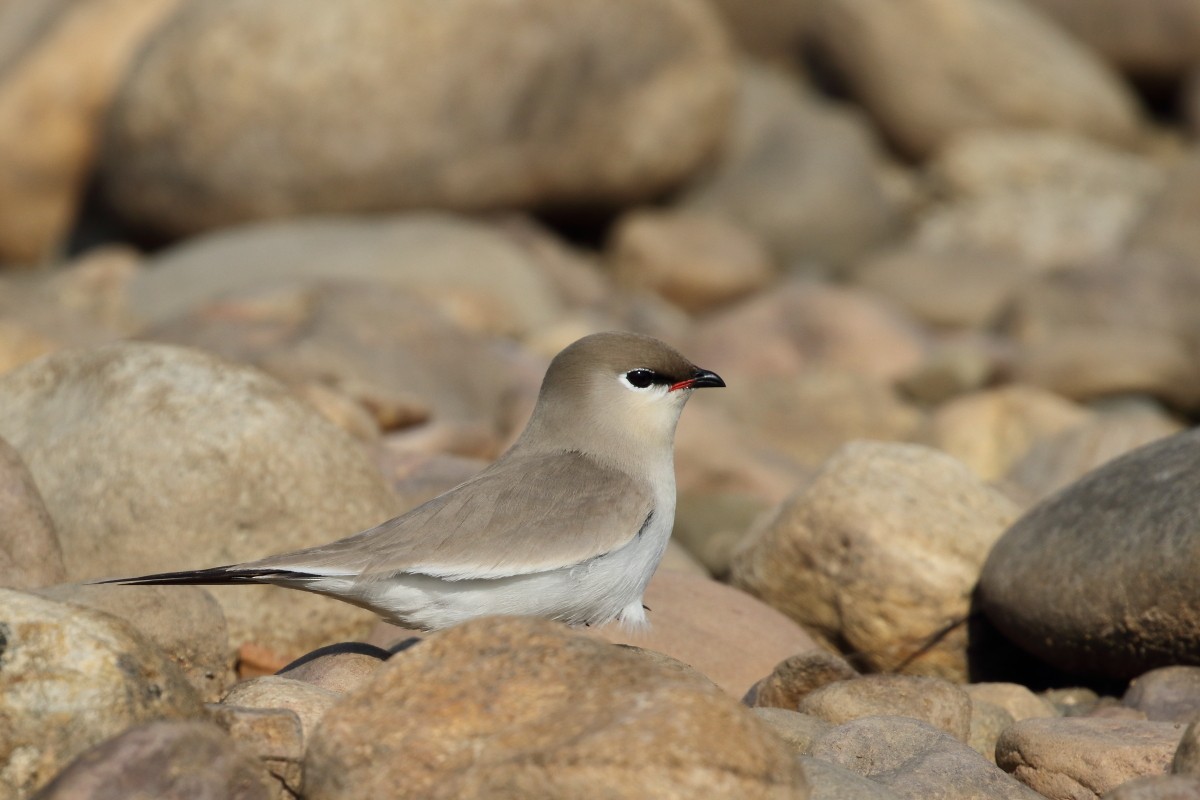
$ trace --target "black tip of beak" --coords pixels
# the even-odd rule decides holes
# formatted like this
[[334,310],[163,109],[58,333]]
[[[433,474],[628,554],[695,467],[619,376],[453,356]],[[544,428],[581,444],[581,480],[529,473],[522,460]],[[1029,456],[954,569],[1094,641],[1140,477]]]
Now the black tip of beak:
[[725,387],[726,385],[723,379],[715,373],[701,368],[696,368],[692,374],[690,385],[692,388],[715,387]]

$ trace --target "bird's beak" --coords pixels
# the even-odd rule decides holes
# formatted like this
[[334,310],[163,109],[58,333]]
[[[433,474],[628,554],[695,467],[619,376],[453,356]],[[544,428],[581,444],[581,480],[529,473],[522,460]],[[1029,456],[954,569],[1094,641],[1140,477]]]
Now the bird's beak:
[[695,368],[691,377],[670,386],[670,391],[709,387],[725,387],[726,385],[722,378],[714,372],[700,368]]

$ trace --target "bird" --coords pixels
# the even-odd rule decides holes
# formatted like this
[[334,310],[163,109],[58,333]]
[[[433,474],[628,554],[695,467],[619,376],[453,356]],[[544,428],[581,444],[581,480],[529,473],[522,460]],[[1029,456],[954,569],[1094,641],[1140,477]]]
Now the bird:
[[696,366],[668,344],[649,336],[624,331],[586,335],[559,352],[550,362],[528,423],[511,447],[486,469],[456,487],[380,525],[333,542],[239,564],[95,581],[106,584],[145,585],[269,584],[321,594],[368,609],[387,622],[422,631],[440,630],[482,615],[511,615],[549,618],[574,626],[598,626],[614,621],[633,631],[648,626],[642,595],[667,546],[675,516],[674,436],[681,411],[695,389],[726,386],[719,374]]

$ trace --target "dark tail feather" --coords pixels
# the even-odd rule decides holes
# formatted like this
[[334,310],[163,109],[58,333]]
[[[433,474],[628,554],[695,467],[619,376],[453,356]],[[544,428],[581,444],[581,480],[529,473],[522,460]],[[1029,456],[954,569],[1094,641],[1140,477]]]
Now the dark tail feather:
[[239,568],[235,565],[205,569],[162,573],[134,577],[105,579],[86,582],[91,585],[110,584],[133,585],[220,585],[270,583],[274,579],[299,578],[305,577],[304,573],[280,569],[262,568]]

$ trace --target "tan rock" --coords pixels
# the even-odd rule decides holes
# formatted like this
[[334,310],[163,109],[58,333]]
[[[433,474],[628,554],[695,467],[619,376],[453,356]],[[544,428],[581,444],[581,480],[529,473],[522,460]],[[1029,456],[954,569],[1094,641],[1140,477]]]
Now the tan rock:
[[175,665],[148,640],[124,622],[106,614],[12,590],[0,589],[0,618],[4,631],[4,669],[0,671],[0,716],[6,721],[0,733],[0,793],[7,797],[27,797],[46,783],[82,752],[138,723],[159,719],[183,719],[200,716],[203,707],[196,692]]
[[885,296],[920,320],[935,326],[982,329],[996,322],[1028,267],[1017,259],[995,252],[924,248],[910,244],[873,253],[857,265],[852,276],[855,283]]
[[1193,800],[1200,795],[1200,778],[1177,775],[1164,775],[1135,778],[1104,794],[1105,800]]
[[1079,798],[1095,798],[1135,777],[1166,773],[1184,730],[1181,723],[1092,718],[1029,719],[1015,723],[1001,737],[996,748],[998,765],[1044,796],[1058,800],[1075,800]]
[[962,135],[946,145],[931,165],[932,174],[946,200],[922,214],[912,240],[922,249],[953,252],[970,251],[992,252],[1024,276],[1117,255],[1133,235],[1165,182],[1165,171],[1151,159],[1099,144],[1081,136],[1048,131],[985,130]]
[[162,324],[215,299],[285,284],[309,284],[322,281],[377,282],[412,292],[468,330],[519,335],[551,323],[562,312],[554,287],[540,269],[538,255],[498,227],[455,215],[422,212],[369,218],[323,217],[253,224],[194,238],[151,257],[127,287],[130,313],[144,324]]
[[[833,104],[802,84],[793,73],[774,70],[746,61],[738,72],[737,103],[728,126],[727,142],[712,167],[694,179],[677,201],[682,208],[719,214],[736,221],[768,245],[778,262],[796,271],[823,274],[833,272],[894,234],[901,223],[902,209],[890,190],[882,165],[885,160],[874,129],[855,110]],[[760,10],[770,2],[741,3],[742,8]]]
[[764,722],[781,738],[790,745],[797,754],[806,754],[811,751],[812,743],[831,729],[831,724],[815,716],[781,708],[758,707],[751,710],[755,715]]
[[[109,118],[103,164],[108,201],[128,218],[175,235],[271,217],[425,208],[473,211],[559,204],[616,204],[655,196],[679,182],[711,155],[720,140],[733,95],[733,71],[727,39],[709,5],[677,0],[560,3],[532,0],[495,5],[485,0],[457,0],[423,8],[377,0],[309,5],[301,15],[291,1],[271,3],[210,2],[186,7],[152,37],[123,86]],[[310,58],[316,46],[355,54],[318,65]],[[479,74],[490,74],[487,91],[478,91]],[[444,124],[451,105],[454,125]]]
[[919,441],[944,451],[967,465],[983,480],[994,481],[1003,477],[1039,442],[1083,424],[1093,416],[1084,407],[1042,389],[1015,384],[964,395],[949,401],[935,410],[915,438]]
[[798,710],[818,717],[836,725],[864,717],[901,716],[920,720],[948,733],[964,743],[968,740],[971,720],[971,700],[958,686],[937,678],[897,675],[870,675],[832,682],[810,692],[800,701]]
[[1200,778],[1200,722],[1194,721],[1186,727],[1173,757],[1170,771],[1174,774]]
[[0,519],[5,520],[0,527],[0,586],[17,589],[25,589],[57,583],[65,578],[63,555],[54,525],[31,474],[18,453],[8,442],[0,437]]
[[130,800],[134,798],[156,798],[160,800],[269,800],[267,773],[260,764],[240,750],[229,736],[212,723],[195,721],[161,721],[138,725],[84,752],[36,796],[40,800]]
[[1109,408],[1100,408],[1082,423],[1039,438],[1012,466],[1006,477],[1009,482],[1028,491],[1031,497],[1041,500],[1080,478],[1088,472],[1136,448],[1178,432],[1184,428],[1180,422],[1152,404],[1131,403]]
[[722,375],[735,389],[738,376],[762,384],[764,378],[802,375],[815,369],[848,372],[889,382],[906,374],[921,362],[926,344],[919,329],[896,309],[863,291],[804,281],[792,281],[774,287],[705,319],[697,328],[689,354],[698,363],[722,368]]
[[657,211],[633,210],[617,221],[610,246],[610,257],[616,281],[627,288],[652,290],[689,312],[702,312],[739,298],[765,286],[771,280],[773,269],[770,257],[762,243],[738,225],[720,216],[691,211]]
[[121,78],[147,34],[178,5],[178,0],[98,0],[91,2],[60,4],[60,11],[44,24],[42,35],[30,40],[0,77],[0,209],[0,262],[33,264],[49,257],[61,244],[79,204],[100,145],[100,126]]
[[993,763],[995,763],[995,748],[1000,736],[1014,721],[1013,715],[1001,706],[985,701],[972,698],[970,726],[970,730],[967,742],[971,747]]
[[866,717],[837,726],[813,744],[813,757],[826,760],[883,784],[903,798],[953,798],[957,800],[1041,800],[1041,796],[1014,780],[958,739],[919,720],[903,717]]
[[768,0],[764,2],[746,3],[739,0],[714,0],[713,4],[737,43],[748,52],[767,59],[789,57],[800,44],[807,27],[811,4],[810,0]]
[[[395,513],[394,500],[366,452],[269,376],[189,349],[125,342],[100,348],[62,351],[0,378],[0,431],[26,459],[57,526],[69,577],[86,579],[228,564],[326,542],[380,523]],[[212,590],[225,612],[234,646],[249,640],[294,655],[332,641],[345,640],[370,627],[370,614],[341,602],[276,587],[223,587]]]
[[464,423],[481,429],[494,451],[507,432],[507,407],[521,391],[529,391],[499,347],[483,335],[461,329],[412,293],[375,282],[332,282],[283,286],[207,303],[191,313],[143,333],[144,338],[203,349],[233,361],[252,364],[292,386],[321,383],[350,398],[367,410],[382,431],[415,427],[435,416],[439,423]]
[[808,797],[803,777],[786,744],[733,699],[592,638],[576,635],[551,622],[517,618],[484,618],[438,633],[388,661],[370,682],[328,711],[307,752],[304,795],[313,799],[353,796],[492,798],[550,796],[666,797],[681,793],[711,797]]
[[811,800],[897,800],[901,797],[883,784],[867,778],[829,761],[804,755],[798,759],[802,766],[812,789]]
[[757,682],[749,691],[742,702],[752,707],[774,707],[784,709],[796,710],[801,700],[813,691],[835,681],[849,680],[858,677],[859,673],[845,660],[834,654],[820,650],[812,650],[791,656],[777,664],[771,674]]
[[1051,703],[1020,684],[999,682],[969,683],[962,687],[973,701],[984,702],[998,706],[1008,712],[1017,721],[1033,718],[1045,718],[1062,716]]
[[611,642],[629,644],[663,653],[692,666],[734,697],[741,698],[755,681],[772,670],[775,664],[790,655],[815,649],[817,645],[805,631],[779,612],[743,592],[704,577],[660,569],[652,578],[644,598],[650,625],[647,631],[628,631],[613,623],[596,629],[596,634]]
[[966,632],[960,624],[927,648],[928,638],[968,615],[971,595],[990,547],[1018,513],[1010,501],[984,485],[961,463],[940,452],[917,446],[854,441],[827,460],[820,472],[781,507],[776,517],[734,560],[732,582],[783,611],[816,635],[854,651],[867,667],[881,670],[896,669],[963,680],[966,674]]
[[204,701],[211,702],[219,698],[233,681],[233,652],[230,646],[226,622],[220,606],[209,591],[195,586],[96,586],[76,584],[61,584],[38,590],[37,594],[52,600],[83,606],[118,617],[147,637],[176,664]]
[[1086,3],[1077,3],[1070,0],[1033,0],[1032,4],[1043,10],[1071,34],[1118,68],[1139,76],[1173,76],[1200,60],[1200,7],[1188,0],[1152,0],[1131,4],[1116,0],[1092,0]]
[[817,4],[813,34],[829,61],[897,145],[908,154],[922,158],[938,150],[952,136],[970,129],[1009,126],[1054,128],[1118,142],[1129,142],[1139,127],[1136,105],[1129,90],[1094,56],[1036,10],[1010,0],[987,0],[966,4],[927,0],[897,6],[862,0]]
[[272,800],[289,800],[300,795],[303,778],[304,739],[300,719],[293,710],[278,708],[251,708],[221,704],[209,704],[206,709],[213,721],[230,735],[243,751],[257,759],[269,773]]
[[221,702],[226,705],[247,708],[274,709],[286,709],[295,713],[301,724],[301,732],[306,742],[326,711],[338,701],[339,694],[311,683],[278,675],[257,677],[237,683],[226,693]]

